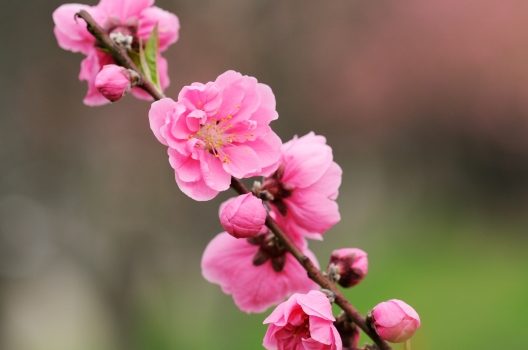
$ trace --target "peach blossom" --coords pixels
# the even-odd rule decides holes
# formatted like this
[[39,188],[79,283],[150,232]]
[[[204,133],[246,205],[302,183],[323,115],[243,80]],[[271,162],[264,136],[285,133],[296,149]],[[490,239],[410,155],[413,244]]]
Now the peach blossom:
[[339,187],[341,183],[342,170],[333,160],[332,149],[326,143],[326,139],[312,132],[302,137],[296,137],[283,145],[281,149],[281,157],[278,170],[270,176],[266,178],[263,184],[263,189],[269,192],[273,198],[271,202],[273,211],[276,215],[276,219],[283,228],[291,235],[299,235],[310,238],[321,239],[323,234],[340,220],[339,208],[336,202]]
[[269,350],[342,350],[342,342],[339,334],[334,324],[335,319],[332,313],[332,307],[326,295],[319,291],[313,290],[305,294],[294,294],[286,301],[277,306],[273,312],[265,319],[264,324],[269,324],[263,343],[264,347]]
[[[316,283],[309,279],[306,272],[293,256],[273,243],[272,236],[265,234],[249,239],[237,239],[225,232],[216,236],[208,245],[203,255],[201,266],[203,275],[209,282],[220,285],[224,293],[231,295],[236,305],[244,312],[261,312],[278,303],[293,293],[298,292],[306,292],[317,287]],[[317,264],[316,257],[300,242],[296,242],[313,262]]]
[[[111,56],[97,47],[95,39],[87,30],[84,21],[75,18],[75,14],[82,10],[86,10],[110,36],[114,35],[128,38],[129,44],[135,47],[148,39],[154,27],[158,26],[160,52],[164,51],[173,43],[177,41],[179,30],[179,20],[175,15],[154,6],[154,0],[102,0],[95,6],[91,6],[79,4],[63,4],[55,10],[52,17],[55,25],[54,32],[60,47],[69,51],[82,53],[86,56],[81,63],[79,79],[88,82],[88,91],[84,99],[85,104],[91,106],[103,105],[110,102],[99,91],[95,86],[96,76],[104,65],[115,63]],[[157,60],[161,88],[165,89],[169,84],[168,69],[167,61],[159,54]],[[152,99],[147,93],[138,87],[132,89],[132,93],[138,98],[150,100]]]
[[268,124],[279,117],[275,109],[275,98],[271,90],[267,85],[260,83],[254,78],[232,71],[227,71],[219,76],[214,82],[203,83],[195,83],[182,89],[177,102],[167,97],[152,104],[149,115],[151,129],[159,141],[168,147],[169,161],[175,172],[175,179],[181,190],[190,197],[196,200],[210,200],[220,192],[229,188],[232,176],[236,178],[244,178],[260,175],[268,175],[276,169],[280,154],[281,141]]

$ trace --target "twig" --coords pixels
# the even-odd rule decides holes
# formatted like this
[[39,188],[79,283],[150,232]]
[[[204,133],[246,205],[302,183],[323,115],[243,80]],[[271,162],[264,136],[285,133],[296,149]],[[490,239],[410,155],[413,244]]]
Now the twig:
[[[377,335],[375,331],[369,326],[367,322],[346,298],[333,282],[322,273],[307,256],[302,253],[289,238],[279,227],[273,218],[268,215],[266,219],[266,225],[281,242],[284,246],[299,262],[307,272],[308,276],[321,287],[332,291],[335,295],[335,303],[340,306],[350,320],[365,332],[375,343],[380,350],[391,350],[391,347]],[[98,41],[101,46],[108,49],[117,63],[129,69],[136,71],[141,76],[141,81],[140,86],[152,96],[156,100],[166,97],[155,88],[153,84],[148,80],[144,76],[128,55],[125,48],[111,40],[108,35],[97,23],[87,11],[82,10],[75,15],[86,21],[88,30]],[[249,192],[247,188],[236,178],[231,178],[231,188],[241,195]]]

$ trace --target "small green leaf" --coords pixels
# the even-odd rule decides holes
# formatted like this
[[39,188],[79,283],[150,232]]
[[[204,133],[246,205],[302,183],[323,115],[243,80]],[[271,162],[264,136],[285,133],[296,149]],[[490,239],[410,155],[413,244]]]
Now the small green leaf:
[[136,51],[132,50],[129,50],[127,51],[128,55],[137,67],[141,69],[141,64],[140,53]]
[[160,85],[158,68],[157,67],[158,45],[158,26],[156,25],[153,30],[145,45],[145,49],[140,51],[141,65],[145,75],[157,88],[161,90]]

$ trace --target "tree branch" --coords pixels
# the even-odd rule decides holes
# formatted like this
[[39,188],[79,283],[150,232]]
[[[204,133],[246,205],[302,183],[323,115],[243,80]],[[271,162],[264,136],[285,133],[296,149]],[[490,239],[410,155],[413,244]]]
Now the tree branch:
[[[281,242],[284,246],[299,262],[307,272],[309,277],[320,286],[325,289],[332,291],[335,296],[335,303],[340,306],[350,320],[356,324],[360,328],[372,339],[380,350],[391,350],[390,346],[378,336],[376,332],[369,326],[367,322],[346,298],[333,282],[322,273],[307,256],[302,253],[289,238],[279,227],[273,218],[268,215],[266,219],[266,225],[270,230]],[[125,48],[111,40],[108,35],[98,24],[87,11],[82,10],[75,16],[82,18],[87,24],[88,31],[98,40],[98,44],[110,51],[111,54],[117,63],[126,68],[133,70],[140,75],[141,80],[139,86],[149,93],[156,101],[165,97],[141,72],[130,58]],[[249,192],[247,188],[236,178],[231,178],[231,188],[241,195]]]
[[[356,324],[360,328],[376,343],[380,350],[391,350],[391,347],[379,337],[375,331],[369,326],[367,322],[348,300],[332,281],[321,272],[308,257],[299,250],[291,240],[279,227],[273,218],[268,215],[266,219],[266,225],[271,231],[281,242],[285,247],[301,264],[307,272],[309,277],[320,286],[325,289],[332,291],[335,296],[335,303],[340,306],[350,320]],[[247,188],[236,178],[232,178],[230,187],[240,194],[244,194],[249,192]]]

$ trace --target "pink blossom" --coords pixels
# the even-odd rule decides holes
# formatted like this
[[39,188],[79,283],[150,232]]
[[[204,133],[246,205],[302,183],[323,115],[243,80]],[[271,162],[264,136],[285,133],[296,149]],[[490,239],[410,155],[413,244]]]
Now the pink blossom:
[[195,200],[208,200],[214,198],[219,192],[230,188],[231,176],[242,178],[259,175],[268,175],[276,169],[280,153],[281,140],[272,130],[269,125],[271,121],[277,119],[278,115],[275,109],[275,98],[269,86],[257,82],[255,78],[242,75],[233,71],[227,71],[219,76],[216,81],[205,84],[195,83],[182,89],[176,102],[168,98],[153,103],[149,113],[150,125],[154,134],[160,142],[168,147],[169,161],[175,171],[176,182],[182,191]]
[[264,324],[269,324],[268,329],[264,338],[263,345],[267,350],[300,350],[304,349],[315,350],[342,350],[342,342],[339,334],[334,324],[335,319],[332,313],[331,305],[326,295],[319,291],[313,290],[305,294],[294,294],[286,301],[277,306],[275,310],[265,319]]
[[[236,305],[244,312],[261,312],[280,302],[286,297],[296,292],[306,292],[318,286],[309,279],[306,272],[293,256],[277,246],[271,235],[264,234],[254,238],[247,239],[237,239],[225,232],[216,236],[208,245],[203,255],[201,264],[203,276],[210,282],[220,285],[224,293],[231,295]],[[305,246],[299,245],[308,257],[317,264],[315,257]]]
[[326,143],[326,139],[312,132],[302,137],[293,139],[282,145],[280,165],[277,171],[265,180],[262,189],[272,195],[272,208],[276,215],[276,219],[283,228],[289,233],[316,239],[321,239],[323,233],[341,220],[336,200],[341,182],[342,169],[333,161],[332,149]]
[[[153,5],[154,0],[101,0],[98,5],[92,6],[77,4],[65,4],[56,9],[53,14],[53,18],[55,25],[54,32],[60,47],[68,51],[83,53],[87,57],[82,61],[79,79],[88,82],[88,91],[84,99],[84,103],[91,106],[102,105],[109,102],[95,87],[96,76],[104,65],[115,63],[111,56],[96,47],[95,39],[87,30],[83,20],[75,19],[75,14],[81,10],[85,10],[111,35],[125,36],[131,39],[132,48],[139,46],[140,42],[146,42],[156,24],[158,25],[160,53],[164,51],[173,43],[177,41],[179,30],[179,22],[176,16]],[[169,86],[168,67],[167,62],[162,56],[158,54],[158,68],[161,88],[164,89]],[[136,97],[151,100],[150,96],[140,88],[133,88],[132,92]]]
[[248,193],[230,199],[223,203],[220,207],[219,213],[220,221],[224,229],[235,238],[245,238],[254,237],[264,229],[267,212],[262,202],[262,200],[256,197],[252,193]]
[[105,65],[101,71],[96,75],[95,86],[99,92],[109,100],[114,102],[122,98],[131,88],[131,74],[126,68],[111,64],[109,65]]
[[387,341],[395,343],[405,342],[407,340],[412,337],[415,332],[420,326],[420,319],[418,313],[410,306],[401,300],[393,299],[382,303],[375,306],[371,314],[371,321],[373,327],[381,338]]
[[368,257],[366,252],[357,248],[341,248],[333,251],[330,258],[329,270],[335,270],[333,272],[337,273],[338,277],[337,283],[344,287],[351,287],[361,282],[368,272]]

